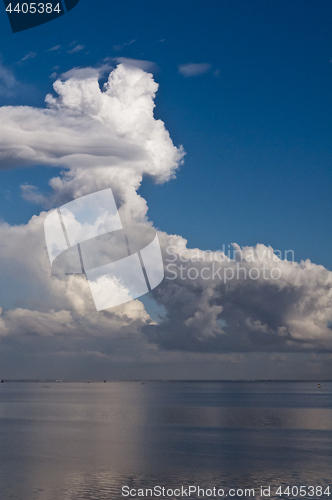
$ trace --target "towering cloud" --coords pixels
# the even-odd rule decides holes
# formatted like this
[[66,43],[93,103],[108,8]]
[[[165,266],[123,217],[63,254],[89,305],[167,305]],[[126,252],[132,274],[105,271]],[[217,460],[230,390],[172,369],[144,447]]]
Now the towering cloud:
[[[279,259],[264,245],[241,249],[235,244],[236,256],[232,260],[221,252],[211,253],[189,248],[183,237],[159,233],[166,269],[166,279],[153,292],[156,302],[163,306],[165,314],[158,324],[152,321],[139,299],[108,311],[96,312],[84,275],[52,276],[44,240],[43,222],[48,212],[42,212],[26,225],[12,226],[0,223],[0,250],[2,293],[2,305],[6,305],[0,316],[0,337],[3,350],[23,349],[66,354],[86,352],[101,356],[117,353],[118,359],[173,359],[175,351],[202,353],[241,352],[260,351],[275,352],[332,351],[332,332],[327,326],[332,314],[332,273],[308,261],[299,263]],[[128,223],[137,222],[152,225],[147,216],[147,203],[136,193],[144,176],[150,176],[159,184],[173,178],[185,155],[182,147],[175,147],[162,121],[154,118],[154,99],[158,86],[151,75],[124,62],[111,71],[109,67],[73,69],[54,83],[55,95],[46,97],[47,108],[15,107],[0,107],[0,167],[8,169],[29,165],[40,165],[63,168],[62,174],[50,180],[52,194],[48,197],[33,186],[23,186],[23,197],[44,206],[46,210],[92,192],[112,187],[122,220]],[[110,71],[107,83],[100,89],[99,78],[105,71]]]
[[24,196],[33,201],[43,201],[46,206],[62,203],[86,194],[111,186],[122,203],[126,203],[133,218],[144,218],[147,209],[144,201],[136,193],[144,175],[149,175],[157,182],[164,182],[173,177],[183,157],[183,150],[174,146],[162,121],[154,118],[153,114],[155,94],[158,88],[151,75],[135,67],[120,64],[110,75],[102,90],[99,85],[99,75],[109,68],[104,66],[97,70],[90,68],[71,70],[53,84],[57,97],[49,95],[45,98],[49,109],[39,109],[28,107],[1,107],[0,112],[0,166],[6,168],[27,165],[40,165],[62,167],[66,169],[61,177],[55,177],[49,181],[54,193],[51,199],[44,198],[31,186],[24,186]]

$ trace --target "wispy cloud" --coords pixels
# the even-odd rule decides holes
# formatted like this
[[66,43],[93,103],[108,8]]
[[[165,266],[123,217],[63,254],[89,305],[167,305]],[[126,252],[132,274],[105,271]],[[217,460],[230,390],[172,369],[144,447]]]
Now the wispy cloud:
[[27,184],[25,184],[20,186],[21,188],[22,197],[26,200],[31,202],[34,203],[44,205],[47,201],[46,197],[38,192],[38,190],[35,186]]
[[1,61],[0,62],[0,95],[3,96],[10,96],[13,94],[13,90],[16,84],[16,80],[13,73],[7,68],[3,65]]
[[122,43],[124,44],[115,45],[113,46],[113,50],[118,51],[122,50],[123,48],[132,44],[136,42],[138,40],[134,39],[128,42]]
[[106,73],[110,73],[113,67],[105,61],[105,64],[94,67],[76,67],[66,72],[61,74],[61,79],[64,80],[74,79],[75,80],[85,80],[98,78],[102,78]]
[[57,45],[53,47],[49,49],[47,50],[49,51],[57,51],[61,49],[61,45]]
[[197,76],[206,73],[210,70],[211,66],[211,64],[207,63],[188,63],[186,64],[178,65],[179,73],[184,76],[187,77]]
[[[34,87],[28,84],[20,82],[16,77],[14,73],[12,68],[6,66],[1,60],[1,55],[0,58],[0,96],[2,100],[7,98],[11,100],[14,99],[15,102],[17,98],[23,99],[21,97],[27,98],[37,90]],[[0,143],[2,138],[0,133]],[[5,104],[9,104],[8,100]],[[19,65],[17,62],[15,66]]]
[[83,45],[76,45],[73,49],[69,50],[68,51],[69,55],[70,54],[76,53],[84,49],[86,47]]
[[157,64],[151,61],[145,60],[135,59],[123,57],[120,57],[116,58],[112,58],[110,59],[120,64],[124,64],[128,66],[132,66],[143,70],[149,72],[155,71],[159,69]]
[[17,64],[19,65],[26,61],[30,59],[32,59],[38,55],[34,52],[31,51],[25,55]]

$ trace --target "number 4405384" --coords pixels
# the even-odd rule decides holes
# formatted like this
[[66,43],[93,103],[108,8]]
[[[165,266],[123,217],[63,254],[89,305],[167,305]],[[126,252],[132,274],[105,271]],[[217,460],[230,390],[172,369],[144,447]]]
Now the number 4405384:
[[282,496],[301,497],[305,496],[310,497],[316,496],[314,497],[328,496],[328,498],[331,494],[331,490],[330,486],[325,487],[319,486],[294,486],[290,487],[290,486],[285,487],[279,486],[275,493],[277,495]]
[[10,2],[6,9],[7,12],[12,13],[32,13],[30,14],[40,13],[38,14],[57,12],[59,15],[62,11],[59,3],[53,7],[53,3],[17,3],[13,9]]

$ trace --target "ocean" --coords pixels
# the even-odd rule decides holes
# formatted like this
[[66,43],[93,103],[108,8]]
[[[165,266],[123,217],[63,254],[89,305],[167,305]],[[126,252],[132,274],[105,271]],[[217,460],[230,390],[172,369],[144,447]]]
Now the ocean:
[[171,381],[121,382],[6,382],[0,385],[0,500],[115,500],[123,498],[272,498],[332,498],[332,382],[309,382],[275,381],[261,382]]

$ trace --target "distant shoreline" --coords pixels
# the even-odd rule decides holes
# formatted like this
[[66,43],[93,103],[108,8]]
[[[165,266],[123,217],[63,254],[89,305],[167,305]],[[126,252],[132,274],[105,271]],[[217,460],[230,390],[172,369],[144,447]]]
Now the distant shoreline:
[[100,380],[102,379],[94,380],[70,380],[62,379],[64,380],[50,379],[0,379],[2,383],[118,383],[122,382],[127,383],[240,383],[261,383],[274,382],[278,383],[283,382],[296,383],[294,382],[315,383],[325,383],[332,382],[332,379],[259,379],[246,380],[242,379],[227,380],[219,379],[170,379],[118,379]]

